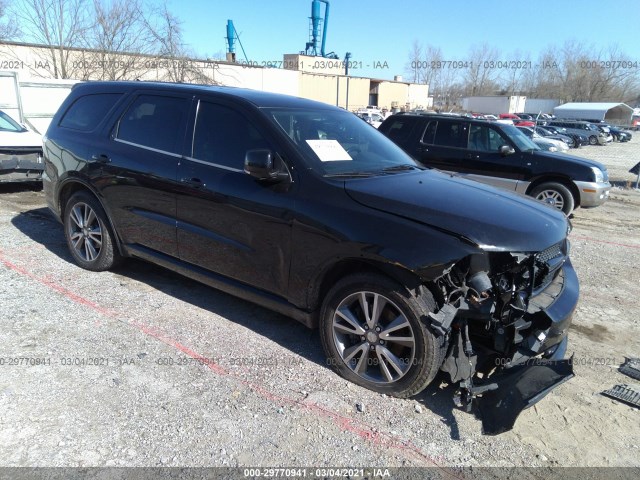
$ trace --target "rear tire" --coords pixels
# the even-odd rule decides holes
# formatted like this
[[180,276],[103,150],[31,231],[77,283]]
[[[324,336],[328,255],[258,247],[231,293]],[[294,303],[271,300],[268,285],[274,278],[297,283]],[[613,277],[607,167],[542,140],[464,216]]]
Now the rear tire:
[[114,237],[108,223],[107,217],[102,207],[95,197],[87,192],[81,191],[73,195],[68,201],[65,208],[63,219],[65,235],[69,249],[76,263],[82,268],[93,271],[104,271],[112,268],[121,262],[122,258],[114,242]]
[[553,206],[567,215],[568,215],[573,211],[575,204],[574,198],[570,190],[563,184],[556,182],[547,182],[538,186],[531,191],[530,196],[538,200]]
[[375,273],[361,273],[346,277],[340,281],[328,292],[321,310],[320,327],[321,340],[330,365],[344,378],[371,390],[402,398],[410,397],[422,391],[435,377],[442,363],[446,349],[445,338],[434,334],[426,323],[426,314],[436,309],[436,302],[426,289],[418,296],[389,278]]

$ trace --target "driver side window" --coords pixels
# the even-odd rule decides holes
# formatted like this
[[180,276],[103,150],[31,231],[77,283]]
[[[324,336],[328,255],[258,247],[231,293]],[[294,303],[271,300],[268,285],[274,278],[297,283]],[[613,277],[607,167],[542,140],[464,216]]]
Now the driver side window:
[[488,127],[489,151],[494,152],[499,152],[500,148],[505,145],[510,145],[508,141],[497,131]]
[[247,150],[265,148],[270,148],[269,144],[255,127],[242,114],[228,107],[203,101],[199,105],[192,146],[192,158],[203,161],[225,168],[240,170],[244,169],[244,161]]
[[505,138],[497,131],[487,126],[479,125],[472,125],[470,129],[469,140],[469,149],[478,151],[491,152],[499,152],[501,146],[509,144]]

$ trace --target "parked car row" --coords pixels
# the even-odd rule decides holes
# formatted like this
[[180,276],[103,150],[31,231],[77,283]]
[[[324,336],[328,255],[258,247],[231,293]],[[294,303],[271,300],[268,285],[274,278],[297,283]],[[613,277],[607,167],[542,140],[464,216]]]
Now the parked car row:
[[374,127],[378,128],[384,119],[384,116],[380,113],[373,111],[359,111],[355,113],[356,115]]
[[535,127],[517,126],[518,129],[535,143],[539,147],[543,150],[554,152],[558,151],[562,152],[566,151],[570,148],[568,143],[565,140],[556,138],[551,138],[551,136],[544,136],[539,133]]
[[623,127],[614,126],[604,121],[596,120],[583,119],[579,121],[587,122],[593,125],[607,135],[611,135],[613,141],[624,142],[631,140],[632,136],[631,132],[622,128]]
[[604,145],[611,142],[614,138],[605,129],[597,127],[595,124],[589,122],[563,119],[556,119],[544,124],[554,127],[561,128],[568,132],[585,134],[587,136],[590,145]]

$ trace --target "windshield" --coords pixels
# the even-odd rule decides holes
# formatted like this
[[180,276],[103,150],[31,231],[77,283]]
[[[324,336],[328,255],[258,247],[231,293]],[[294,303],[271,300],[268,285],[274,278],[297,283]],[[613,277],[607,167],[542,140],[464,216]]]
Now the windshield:
[[510,138],[520,151],[532,151],[541,150],[538,146],[516,127],[509,125],[503,125],[503,130],[506,135]]
[[8,115],[0,110],[0,131],[19,132],[27,131],[23,127],[16,122]]
[[309,165],[316,171],[325,176],[365,176],[420,168],[407,154],[374,128],[353,114],[345,111],[328,110],[284,109],[267,109],[270,116],[298,147]]

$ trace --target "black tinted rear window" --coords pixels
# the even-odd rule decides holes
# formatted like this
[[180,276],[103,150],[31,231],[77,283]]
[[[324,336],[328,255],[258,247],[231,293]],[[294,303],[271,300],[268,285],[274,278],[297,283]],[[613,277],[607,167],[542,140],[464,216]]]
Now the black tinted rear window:
[[466,122],[440,120],[437,127],[434,144],[441,146],[463,148],[467,148],[467,143],[468,131]]
[[416,123],[416,119],[406,116],[398,116],[389,120],[382,125],[381,124],[380,130],[390,139],[397,143],[402,143],[408,139]]
[[88,95],[78,98],[69,108],[60,122],[60,126],[66,128],[83,131],[93,131],[96,127],[122,95],[118,93],[109,93],[107,94],[98,94]]
[[188,103],[186,99],[166,96],[141,95],[132,104],[120,120],[116,138],[134,144],[172,153],[179,153],[181,149],[185,122],[187,117]]

